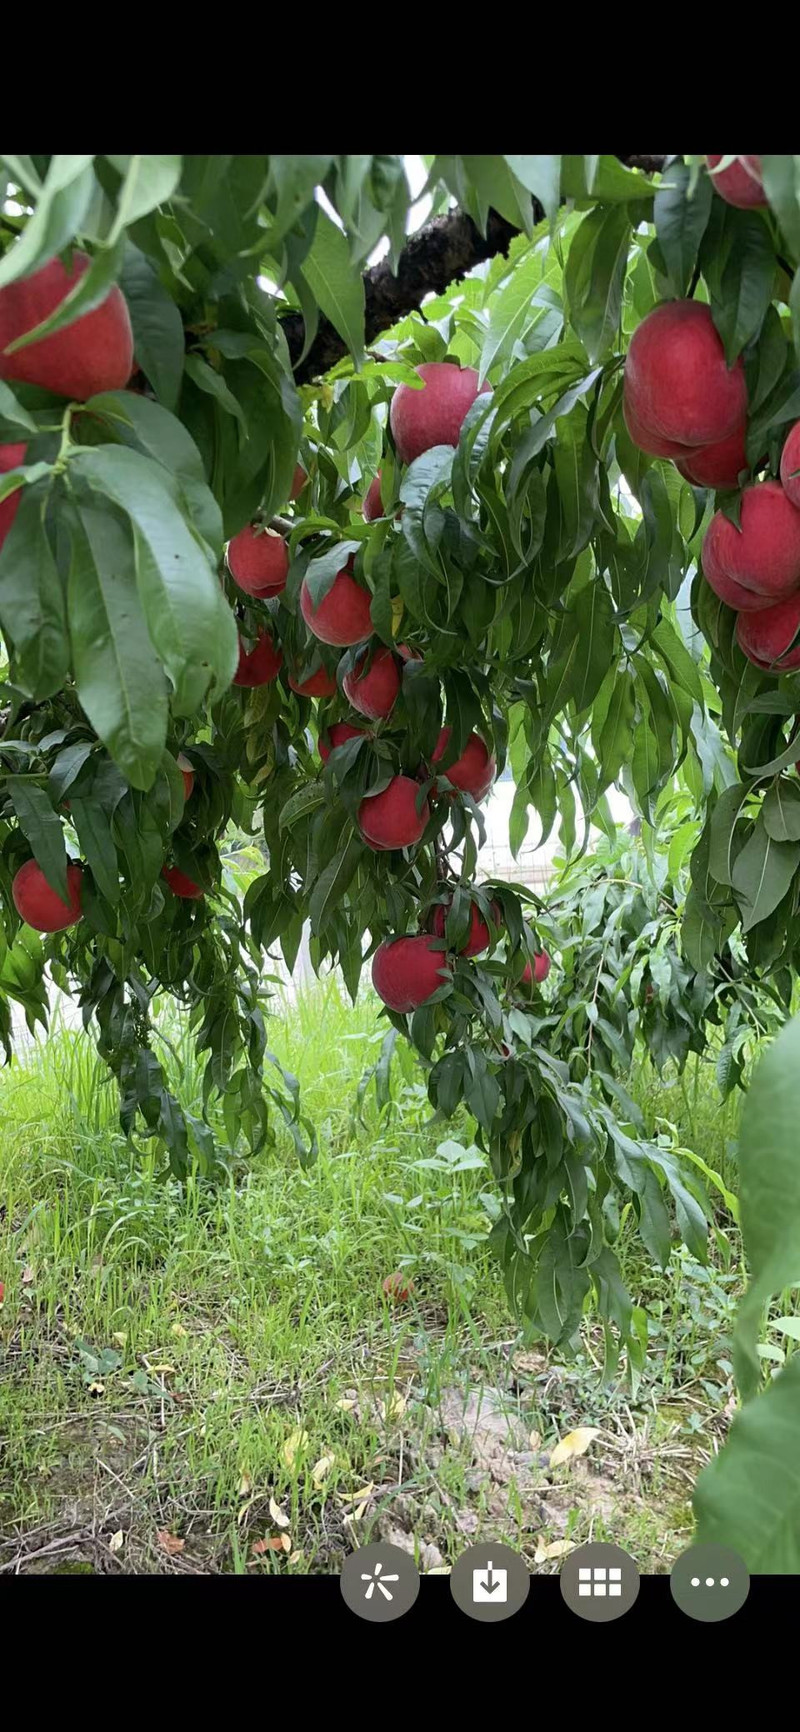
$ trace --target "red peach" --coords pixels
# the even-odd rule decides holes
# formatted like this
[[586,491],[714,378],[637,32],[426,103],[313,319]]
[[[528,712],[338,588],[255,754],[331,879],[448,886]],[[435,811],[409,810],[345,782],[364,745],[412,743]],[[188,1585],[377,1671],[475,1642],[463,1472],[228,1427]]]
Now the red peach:
[[716,513],[706,534],[716,566],[744,587],[773,600],[783,599],[800,586],[800,512],[791,502],[778,481],[766,479],[747,488],[742,492],[739,528],[720,512]]
[[406,936],[384,941],[375,953],[372,964],[372,980],[377,994],[389,1008],[400,1014],[407,1014],[429,999],[450,977],[446,955],[440,948],[434,948],[437,942],[431,935],[422,934],[415,936]]
[[291,675],[287,677],[291,689],[300,695],[317,698],[326,698],[334,696],[338,690],[336,675],[328,670],[322,665],[303,681],[299,682]]
[[167,882],[173,893],[181,899],[197,900],[203,898],[205,892],[190,877],[175,866],[163,866],[161,874],[162,878]]
[[723,522],[722,514],[718,512],[712,520],[704,538],[701,557],[703,574],[712,591],[727,605],[739,612],[756,612],[773,605],[771,598],[758,594],[746,588],[728,575],[716,554],[717,521]]
[[[408,464],[426,451],[437,445],[457,446],[464,418],[478,394],[478,373],[473,369],[446,362],[432,362],[419,365],[415,370],[424,383],[422,390],[403,384],[399,385],[393,395],[390,410],[390,426],[401,462]],[[480,392],[489,392],[492,388],[485,382]]]
[[267,631],[262,628],[258,631],[256,643],[249,652],[240,635],[239,642],[239,659],[236,673],[233,680],[234,685],[250,688],[261,686],[273,682],[277,677],[283,662],[282,651]]
[[705,446],[727,440],[741,425],[746,413],[747,397],[742,357],[730,369],[708,305],[690,300],[678,300],[657,306],[637,328],[631,340],[625,365],[624,396],[626,417],[639,429],[641,447],[647,450],[674,441],[685,446]]
[[289,567],[289,556],[284,538],[268,528],[261,530],[252,525],[247,525],[228,543],[227,562],[235,583],[245,593],[259,597],[275,596],[285,590]]
[[[473,902],[470,909],[470,924],[467,942],[459,949],[459,954],[468,957],[477,956],[489,948],[493,937],[488,924],[477,905]],[[440,938],[444,938],[448,908],[441,903],[436,906],[433,914],[432,929],[434,935]],[[492,903],[493,922],[497,929],[500,924],[500,913],[497,903]]]
[[[0,501],[0,549],[3,544],[15,518],[22,495],[22,488],[20,487]],[[0,475],[8,473],[24,464],[28,445],[12,443],[0,445]]]
[[766,671],[777,674],[800,667],[800,645],[792,646],[800,628],[800,592],[757,614],[740,614],[737,619],[736,634],[739,646],[750,661]]
[[401,775],[392,778],[387,787],[377,794],[365,796],[358,809],[357,821],[363,837],[376,851],[387,851],[408,847],[418,843],[422,836],[430,816],[427,800],[423,800],[420,811],[416,806],[421,784],[409,777]]
[[318,640],[339,647],[349,647],[371,635],[372,629],[370,614],[371,594],[352,577],[353,562],[351,558],[345,569],[338,573],[330,589],[318,605],[314,607],[307,576],[303,581],[300,593],[300,606],[302,615],[308,628]]
[[762,159],[760,155],[738,155],[723,169],[717,171],[717,165],[723,161],[722,154],[706,155],[706,162],[711,174],[712,183],[716,191],[727,203],[741,209],[748,209],[764,206],[768,203],[764,190],[762,175]]
[[794,506],[800,508],[800,421],[798,421],[789,432],[783,448],[780,467],[780,479],[786,495]]
[[289,501],[294,502],[302,491],[308,479],[308,475],[302,464],[298,463],[295,468],[289,496]]
[[745,444],[746,426],[744,422],[732,435],[718,443],[694,449],[690,457],[676,461],[676,466],[683,477],[696,485],[716,489],[731,489],[737,487],[740,473],[748,468]]
[[133,365],[133,337],[127,304],[119,287],[114,285],[97,307],[81,315],[72,324],[9,354],[7,345],[38,326],[55,311],[88,270],[90,261],[84,253],[74,252],[69,269],[56,257],[29,276],[0,287],[0,378],[39,386],[61,396],[84,401],[95,394],[126,387]]
[[195,774],[191,763],[182,752],[178,754],[177,763],[182,773],[184,788],[184,801],[188,801],[192,793],[195,780]]
[[380,470],[371,483],[364,498],[362,506],[362,513],[365,521],[370,522],[378,519],[385,515],[381,498],[381,475]]
[[342,683],[344,693],[353,708],[370,719],[381,719],[389,715],[400,691],[400,677],[394,657],[388,648],[382,647],[376,651],[368,668],[366,666],[368,651],[363,652],[357,659],[354,669],[344,676]]
[[12,883],[12,897],[17,911],[24,922],[36,931],[50,933],[64,930],[78,923],[82,917],[82,868],[77,862],[68,862],[67,869],[68,902],[64,901],[49,884],[42,870],[35,860],[31,859],[18,869]]
[[[483,800],[489,791],[496,772],[496,760],[480,737],[474,731],[469,737],[462,753],[449,768],[439,773],[461,792],[470,794],[477,803]],[[432,763],[438,764],[446,752],[452,729],[448,725],[441,729],[432,757]]]
[[350,739],[360,737],[368,737],[367,731],[345,722],[338,722],[331,725],[327,731],[327,742],[321,735],[318,740],[318,751],[323,762],[328,762],[331,752]]

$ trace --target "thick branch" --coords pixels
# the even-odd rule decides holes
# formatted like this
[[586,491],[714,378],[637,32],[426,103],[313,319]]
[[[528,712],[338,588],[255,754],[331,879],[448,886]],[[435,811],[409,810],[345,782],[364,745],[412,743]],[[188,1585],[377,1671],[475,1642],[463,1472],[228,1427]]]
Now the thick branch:
[[[511,241],[520,231],[495,212],[490,210],[485,237],[466,214],[457,210],[436,218],[410,237],[399,257],[397,275],[393,275],[385,260],[364,273],[365,303],[365,336],[368,344],[410,312],[418,308],[427,294],[441,295],[449,285],[465,276],[475,265],[500,253],[507,255]],[[281,321],[298,383],[305,383],[328,372],[346,353],[346,345],[334,327],[323,318],[308,355],[300,365],[296,364],[304,344],[304,323],[301,313],[291,313]],[[665,156],[627,156],[620,156],[621,162],[649,174],[663,169]],[[534,218],[540,221],[544,213],[534,200]]]

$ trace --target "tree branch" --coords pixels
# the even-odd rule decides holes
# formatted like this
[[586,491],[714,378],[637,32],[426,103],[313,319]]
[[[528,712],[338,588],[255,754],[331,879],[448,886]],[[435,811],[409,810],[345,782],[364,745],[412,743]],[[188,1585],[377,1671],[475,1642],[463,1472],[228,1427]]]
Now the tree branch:
[[[477,264],[500,254],[506,255],[519,230],[491,209],[485,237],[465,213],[457,209],[433,220],[409,238],[399,257],[397,275],[393,275],[385,260],[364,273],[365,307],[365,336],[367,345],[411,311],[419,309],[426,294],[441,295],[448,286],[464,277]],[[282,327],[299,385],[324,374],[346,354],[346,344],[329,321],[321,317],[317,334],[306,358],[299,364],[305,338],[303,314],[292,312],[282,319]],[[625,156],[618,160],[647,174],[663,169],[666,156]],[[534,199],[534,221],[540,221],[545,213]]]

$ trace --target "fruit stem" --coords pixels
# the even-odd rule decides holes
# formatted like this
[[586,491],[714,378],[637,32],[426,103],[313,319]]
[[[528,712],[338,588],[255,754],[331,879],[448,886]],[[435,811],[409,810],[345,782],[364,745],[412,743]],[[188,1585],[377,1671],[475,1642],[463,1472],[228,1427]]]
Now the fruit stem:
[[81,406],[71,403],[66,408],[61,425],[61,442],[55,463],[53,467],[55,473],[61,473],[65,469],[71,442],[71,421],[73,413]]

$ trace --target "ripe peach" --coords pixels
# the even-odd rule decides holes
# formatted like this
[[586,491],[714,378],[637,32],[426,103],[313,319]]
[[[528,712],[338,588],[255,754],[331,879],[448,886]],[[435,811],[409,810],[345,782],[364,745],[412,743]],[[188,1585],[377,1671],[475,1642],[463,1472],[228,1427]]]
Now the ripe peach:
[[[402,383],[395,389],[390,408],[390,426],[401,462],[408,464],[421,454],[437,445],[457,446],[464,418],[478,394],[478,373],[473,369],[446,362],[421,363],[415,370],[424,383],[423,391]],[[485,383],[481,392],[489,392],[492,388]]]
[[190,877],[175,866],[163,866],[161,874],[162,878],[166,881],[175,895],[182,899],[198,900],[204,897],[204,891]]
[[392,652],[383,646],[374,654],[370,666],[365,670],[368,651],[358,657],[354,669],[345,675],[342,682],[343,690],[353,708],[370,719],[380,719],[389,716],[400,690],[400,676]]
[[450,977],[445,953],[435,946],[437,942],[432,935],[423,934],[415,936],[406,936],[384,941],[375,953],[372,963],[372,981],[378,995],[389,1008],[400,1014],[407,1014],[429,999]]
[[711,589],[727,605],[739,612],[756,612],[773,605],[771,598],[760,595],[746,588],[728,575],[715,550],[717,532],[715,526],[718,514],[712,520],[704,538],[701,558],[703,574]]
[[737,620],[736,635],[740,647],[749,660],[766,671],[777,674],[800,667],[800,645],[792,646],[800,628],[800,592],[757,614],[740,614]]
[[664,438],[646,428],[639,422],[628,396],[624,394],[622,407],[624,420],[630,437],[636,446],[650,455],[672,459],[677,462],[685,459],[701,448],[673,440]]
[[[15,518],[22,494],[21,486],[0,501],[0,549],[3,544]],[[0,445],[0,475],[6,474],[24,464],[27,451],[27,444],[12,443]]]
[[[784,444],[780,467],[780,479],[786,495],[794,506],[800,508],[800,420],[791,429]],[[4,507],[0,506],[0,512]]]
[[183,753],[179,753],[177,759],[177,763],[182,773],[184,788],[184,801],[188,801],[192,793],[195,780],[195,774],[191,763]]
[[[748,209],[767,205],[768,201],[764,192],[762,176],[762,160],[760,155],[739,155],[724,168],[711,174],[712,183],[716,191],[727,203],[741,209]],[[722,154],[706,155],[706,162],[710,171],[714,171],[722,160]]]
[[[470,909],[470,926],[466,944],[461,947],[459,954],[470,957],[481,954],[489,948],[493,937],[488,924],[477,905],[473,902]],[[448,908],[440,903],[434,909],[432,928],[434,935],[440,938],[444,938]],[[497,903],[492,903],[493,920],[496,928],[500,926],[500,913]]]
[[367,731],[345,722],[338,722],[331,725],[327,731],[327,741],[321,735],[318,740],[318,751],[323,762],[327,762],[332,751],[352,738],[367,737]]
[[[469,794],[478,802],[484,799],[488,793],[496,772],[496,760],[480,737],[472,732],[462,753],[449,768],[440,772],[454,788]],[[433,764],[438,764],[446,752],[452,729],[446,726],[441,729],[432,757]]]
[[527,986],[542,983],[548,976],[551,966],[551,958],[545,949],[535,955],[533,966],[528,961],[520,978],[520,983]]
[[303,681],[299,682],[291,675],[287,677],[291,689],[300,695],[317,698],[326,698],[334,696],[338,690],[336,675],[328,671],[324,666],[321,666]]
[[78,923],[82,917],[82,868],[77,862],[70,862],[67,867],[68,902],[64,901],[48,883],[43,872],[35,860],[31,859],[18,869],[12,883],[12,895],[15,906],[22,920],[37,932],[52,933],[66,929]]
[[[739,356],[732,369],[727,366],[723,345],[714,325],[708,305],[690,300],[680,300],[661,304],[645,317],[632,336],[625,367],[624,396],[626,420],[637,428],[640,447],[664,455],[664,441],[687,446],[705,446],[727,440],[743,422],[746,413],[747,397],[743,361]],[[681,457],[681,452],[665,453]]]
[[283,658],[281,649],[266,630],[262,628],[258,632],[256,643],[252,649],[248,651],[241,637],[239,639],[239,658],[237,670],[233,680],[234,685],[252,688],[270,683],[276,679],[282,665]]
[[245,593],[259,597],[276,596],[285,589],[289,567],[289,556],[284,538],[270,529],[260,530],[248,524],[229,543],[227,553],[228,567],[238,587]]
[[746,488],[741,495],[740,529],[720,512],[716,513],[706,533],[705,543],[709,542],[710,556],[718,567],[743,587],[772,600],[783,599],[800,586],[800,512],[791,502],[778,481],[766,480]]
[[302,464],[298,463],[295,468],[289,496],[290,501],[294,502],[297,498],[308,480],[308,475]]
[[716,489],[731,489],[737,486],[740,473],[748,468],[745,446],[746,424],[742,423],[728,438],[715,444],[693,449],[691,456],[676,460],[676,466],[683,477],[698,486]]
[[421,811],[416,808],[420,784],[408,776],[394,776],[382,792],[364,797],[358,809],[357,821],[363,837],[376,851],[387,851],[411,846],[419,842],[430,816],[427,800],[422,801]]
[[414,1281],[401,1271],[395,1271],[384,1279],[382,1286],[382,1290],[387,1299],[393,1304],[406,1303],[414,1292]]
[[351,558],[346,567],[337,574],[332,586],[318,606],[314,606],[307,577],[303,581],[300,593],[301,612],[307,626],[318,640],[339,647],[348,647],[361,641],[372,634],[370,612],[371,594],[352,577],[353,562]]
[[29,276],[0,287],[0,378],[39,386],[61,396],[83,401],[100,392],[125,388],[133,367],[133,337],[127,304],[119,287],[114,285],[97,307],[79,317],[72,324],[9,355],[8,345],[40,324],[53,313],[88,270],[90,261],[84,253],[75,252],[69,269],[56,257]]
[[371,483],[364,498],[362,506],[362,513],[365,521],[370,522],[385,516],[381,498],[381,474],[380,470]]

